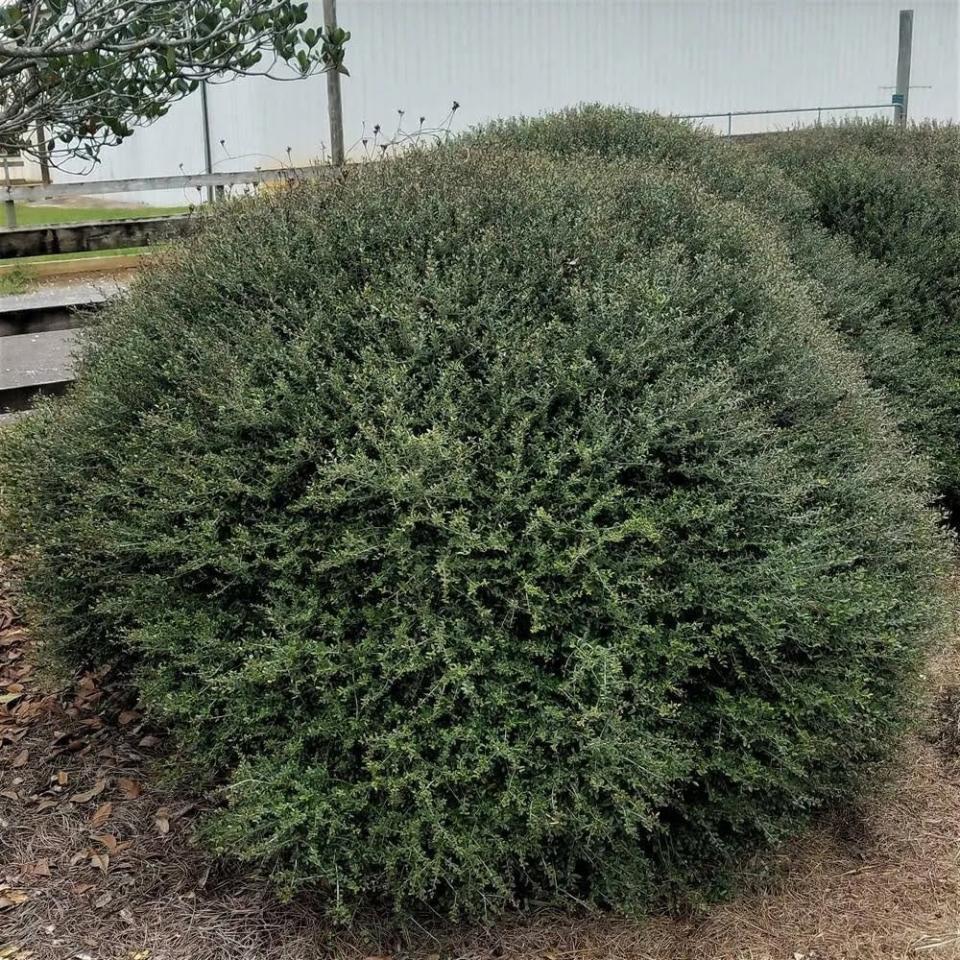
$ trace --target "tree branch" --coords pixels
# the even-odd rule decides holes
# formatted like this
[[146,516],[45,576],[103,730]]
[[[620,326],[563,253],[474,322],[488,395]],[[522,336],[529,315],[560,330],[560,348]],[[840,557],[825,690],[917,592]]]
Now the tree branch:
[[[343,72],[343,48],[350,35],[339,29],[333,37],[306,24],[307,4],[298,0],[20,0],[4,5],[0,2],[0,149],[17,149],[24,153],[81,157],[94,162],[102,147],[132,134],[134,128],[152,122],[167,112],[171,104],[192,92],[202,80],[235,75],[273,75],[277,64],[290,63],[300,77],[329,68]],[[31,130],[40,123],[52,138],[47,144],[32,143]]]

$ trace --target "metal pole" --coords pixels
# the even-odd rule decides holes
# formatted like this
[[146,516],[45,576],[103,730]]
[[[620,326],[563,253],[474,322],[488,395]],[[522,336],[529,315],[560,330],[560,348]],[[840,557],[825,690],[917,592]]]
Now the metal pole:
[[[329,70],[326,75],[327,83],[328,107],[332,162],[335,167],[342,167],[345,159],[344,148],[343,116],[340,83],[340,74],[335,70]],[[337,29],[336,0],[324,0],[323,4],[324,22],[324,29],[328,35]]]
[[[204,149],[205,172],[209,174],[213,173],[212,164],[211,138],[208,101],[206,80],[202,80],[200,84]],[[214,191],[213,186],[208,186],[206,191],[207,195],[207,201],[212,203],[214,199]]]
[[908,107],[912,52],[912,39],[914,10],[901,10],[899,16],[899,39],[896,84],[896,91],[894,96],[895,112],[895,122],[901,126],[905,126],[908,119]]
[[728,121],[727,134],[727,138],[728,140],[732,139],[732,113],[728,113],[727,117]]

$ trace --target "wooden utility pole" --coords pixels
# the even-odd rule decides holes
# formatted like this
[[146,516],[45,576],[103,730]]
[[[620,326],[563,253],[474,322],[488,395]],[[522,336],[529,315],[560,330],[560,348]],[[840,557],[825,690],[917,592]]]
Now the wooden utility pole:
[[901,10],[899,16],[899,40],[896,85],[894,100],[895,110],[894,115],[895,123],[900,126],[906,126],[908,114],[912,50],[912,39],[914,10]]
[[[331,157],[333,165],[338,168],[342,167],[345,162],[343,120],[340,80],[340,73],[335,69],[329,69],[326,74],[327,78],[328,109],[331,147]],[[324,24],[325,33],[329,36],[337,29],[336,0],[323,0]]]

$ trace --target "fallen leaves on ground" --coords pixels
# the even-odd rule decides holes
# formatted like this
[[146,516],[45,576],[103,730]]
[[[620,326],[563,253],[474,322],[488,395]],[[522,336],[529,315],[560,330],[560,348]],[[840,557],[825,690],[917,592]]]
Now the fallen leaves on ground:
[[101,827],[110,819],[113,809],[113,803],[108,801],[99,805],[91,818],[91,826],[95,828]]
[[155,814],[154,823],[155,827],[158,833],[165,836],[170,830],[170,815],[169,810],[165,807],[160,807]]
[[134,800],[139,797],[142,791],[142,786],[136,781],[131,778],[125,777],[118,778],[117,786],[120,793],[125,800]]
[[6,886],[0,886],[0,910],[2,910],[19,905],[29,900],[29,896],[25,891],[11,888]]
[[85,803],[98,796],[106,789],[106,780],[98,780],[89,790],[78,793],[70,798],[73,803]]

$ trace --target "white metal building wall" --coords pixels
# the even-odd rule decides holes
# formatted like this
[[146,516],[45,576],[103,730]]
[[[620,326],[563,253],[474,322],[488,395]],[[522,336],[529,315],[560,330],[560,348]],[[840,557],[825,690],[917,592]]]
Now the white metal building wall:
[[[346,141],[358,151],[362,131],[378,123],[392,133],[402,107],[407,127],[415,127],[422,114],[430,125],[442,121],[454,99],[460,103],[455,129],[495,117],[538,113],[589,100],[675,113],[697,113],[890,101],[895,73],[899,8],[910,5],[915,11],[911,117],[950,120],[960,116],[960,2],[956,0],[703,0],[339,0],[339,23],[352,32],[346,60],[352,76],[343,80]],[[323,153],[327,139],[324,78],[280,84],[263,79],[243,79],[211,87],[209,97],[215,169],[235,169],[309,162]],[[104,155],[91,179],[173,174],[203,169],[202,126],[198,95],[174,107],[169,116]],[[789,116],[736,120],[735,133],[792,125],[799,117]],[[167,193],[139,198],[174,204],[198,198]],[[311,2],[312,19],[321,23],[321,3]]]

